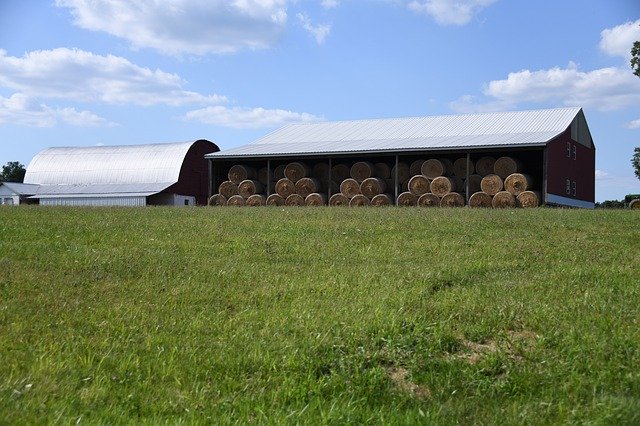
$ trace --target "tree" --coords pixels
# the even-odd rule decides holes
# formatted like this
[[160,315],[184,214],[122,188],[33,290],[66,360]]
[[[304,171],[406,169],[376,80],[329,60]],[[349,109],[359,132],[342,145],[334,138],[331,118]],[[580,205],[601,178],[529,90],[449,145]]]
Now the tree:
[[24,179],[26,172],[25,166],[19,162],[15,161],[16,162],[9,162],[2,167],[2,172],[0,175],[0,181],[5,182],[17,182],[22,183]]
[[636,177],[640,180],[640,147],[636,147],[635,149],[634,147],[634,154],[631,160],[632,165],[634,169]]
[[632,48],[631,53],[632,57],[630,61],[632,69],[634,70],[634,74],[639,77],[640,77],[640,41],[635,41]]

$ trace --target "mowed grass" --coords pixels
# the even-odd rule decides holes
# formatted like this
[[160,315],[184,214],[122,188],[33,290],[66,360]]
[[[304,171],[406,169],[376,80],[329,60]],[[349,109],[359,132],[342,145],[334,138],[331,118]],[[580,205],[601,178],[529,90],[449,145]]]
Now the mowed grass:
[[470,424],[640,423],[640,214],[630,211],[534,210],[274,208],[61,208],[23,207],[0,209],[0,424],[85,423],[193,423]]

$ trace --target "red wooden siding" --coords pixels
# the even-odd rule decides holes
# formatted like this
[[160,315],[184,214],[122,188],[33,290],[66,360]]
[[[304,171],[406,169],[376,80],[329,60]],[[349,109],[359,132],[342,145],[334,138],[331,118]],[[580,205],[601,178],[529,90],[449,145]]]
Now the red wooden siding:
[[208,161],[204,159],[205,154],[211,153],[219,151],[219,148],[213,143],[206,140],[198,140],[192,145],[184,159],[178,182],[165,190],[164,193],[171,193],[188,196],[195,196],[197,205],[207,205],[208,189]]
[[[571,132],[568,130],[547,145],[547,193],[583,201],[595,202],[595,147],[589,148],[571,139]],[[567,180],[569,184],[569,188],[567,193]],[[574,191],[574,181],[575,183],[575,194]]]

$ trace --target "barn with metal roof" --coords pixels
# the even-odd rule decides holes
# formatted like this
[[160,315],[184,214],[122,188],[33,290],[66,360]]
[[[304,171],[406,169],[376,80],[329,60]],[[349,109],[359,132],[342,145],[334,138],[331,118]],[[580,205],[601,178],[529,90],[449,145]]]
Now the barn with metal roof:
[[27,167],[24,183],[35,189],[31,198],[43,205],[121,205],[132,206],[155,205],[183,205],[206,204],[208,189],[208,170],[204,155],[219,150],[215,144],[205,139],[190,142],[137,145],[79,147],[57,147],[45,149],[36,155]]
[[[210,195],[215,194],[219,185],[226,180],[232,165],[242,164],[257,169],[266,169],[269,177],[281,166],[293,161],[306,162],[311,169],[322,162],[331,168],[339,164],[353,164],[357,162],[386,163],[397,172],[390,178],[387,190],[396,199],[403,190],[402,183],[398,179],[399,166],[436,157],[451,162],[464,158],[471,167],[482,157],[499,158],[505,156],[515,159],[532,179],[541,195],[541,203],[553,205],[593,208],[595,196],[595,147],[582,109],[577,107],[537,110],[438,116],[310,123],[288,125],[247,145],[208,154],[211,178]],[[461,176],[465,186],[458,188],[469,201],[469,172],[474,173],[468,166],[466,176]],[[275,192],[275,180],[271,176],[265,183],[265,197]],[[336,189],[335,182],[328,181],[323,190],[329,198]]]

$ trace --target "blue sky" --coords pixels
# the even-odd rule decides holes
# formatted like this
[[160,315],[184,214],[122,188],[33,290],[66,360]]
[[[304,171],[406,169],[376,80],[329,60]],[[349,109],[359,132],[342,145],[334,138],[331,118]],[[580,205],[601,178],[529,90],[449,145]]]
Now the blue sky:
[[232,1],[214,0],[1,0],[0,9],[0,164],[18,160],[26,165],[37,152],[49,146],[90,146],[184,141],[205,138],[225,149],[245,144],[285,124],[315,121],[401,117],[571,106],[583,106],[597,149],[596,200],[619,199],[628,193],[640,193],[640,181],[634,177],[630,162],[634,146],[640,146],[640,79],[632,74],[628,59],[633,40],[640,40],[640,3],[636,0],[571,0],[549,1],[513,0],[238,0]]

